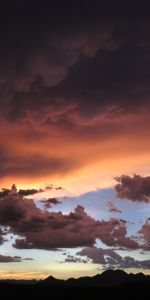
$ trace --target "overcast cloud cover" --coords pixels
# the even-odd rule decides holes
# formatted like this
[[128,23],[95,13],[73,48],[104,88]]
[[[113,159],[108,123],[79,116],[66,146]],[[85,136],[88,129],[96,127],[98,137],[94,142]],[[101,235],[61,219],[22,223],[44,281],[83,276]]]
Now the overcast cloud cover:
[[[34,267],[44,273],[46,264],[43,260],[50,257],[50,266],[57,265],[56,269],[62,268],[62,262],[73,265],[69,271],[63,270],[62,276],[73,276],[76,266],[83,264],[86,276],[91,274],[91,265],[95,266],[94,275],[97,271],[95,264],[99,264],[101,269],[113,268],[130,269],[137,271],[149,272],[150,268],[149,252],[150,248],[150,141],[149,137],[150,123],[150,21],[145,4],[135,5],[126,0],[123,4],[118,1],[76,1],[73,4],[69,1],[20,1],[14,0],[13,2],[4,0],[0,5],[0,246],[0,261],[4,266],[2,271],[9,270],[9,263],[16,262],[27,272],[33,272]],[[26,268],[24,260],[29,261]],[[63,251],[67,251],[64,259]]]

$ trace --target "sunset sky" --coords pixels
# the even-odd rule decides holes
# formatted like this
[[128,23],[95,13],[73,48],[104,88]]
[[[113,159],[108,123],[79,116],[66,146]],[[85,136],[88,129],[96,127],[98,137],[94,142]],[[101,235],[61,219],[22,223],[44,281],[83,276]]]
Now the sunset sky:
[[0,5],[0,206],[0,278],[35,278],[39,279],[52,275],[58,278],[64,278],[94,275],[108,269],[122,269],[128,272],[150,274],[150,18],[137,10],[126,1],[126,6],[113,5],[112,1],[74,1],[74,6],[68,1],[57,2],[52,5],[50,1],[3,1]]

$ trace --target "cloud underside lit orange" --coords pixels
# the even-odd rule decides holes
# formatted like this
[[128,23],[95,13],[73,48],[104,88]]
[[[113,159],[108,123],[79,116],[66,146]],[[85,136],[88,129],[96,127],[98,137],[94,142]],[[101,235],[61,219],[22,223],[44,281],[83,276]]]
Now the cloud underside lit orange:
[[142,174],[148,174],[148,165],[150,161],[150,140],[148,139],[149,129],[148,122],[148,114],[131,114],[113,119],[91,126],[82,126],[66,128],[57,122],[48,126],[33,125],[19,126],[15,125],[11,126],[8,124],[0,129],[1,140],[0,147],[2,162],[0,174],[0,179],[1,185],[8,186],[16,181],[19,187],[24,187],[37,186],[49,182],[63,184],[64,187],[74,191],[78,188],[78,193],[85,191],[87,189],[93,189],[103,186],[107,187],[113,185],[113,177],[127,172],[128,173],[140,172]]

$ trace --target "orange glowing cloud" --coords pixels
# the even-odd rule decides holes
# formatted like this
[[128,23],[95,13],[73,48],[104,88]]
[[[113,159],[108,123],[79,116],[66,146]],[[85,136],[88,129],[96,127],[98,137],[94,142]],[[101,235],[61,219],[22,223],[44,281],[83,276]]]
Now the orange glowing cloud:
[[135,172],[139,171],[145,173],[148,171],[146,167],[150,159],[149,153],[150,147],[150,142],[147,136],[149,129],[143,122],[143,118],[148,118],[148,115],[141,116],[132,114],[132,120],[129,114],[125,119],[120,117],[119,124],[114,120],[111,121],[111,127],[114,132],[113,136],[106,132],[107,125],[101,124],[95,127],[71,128],[67,130],[57,124],[51,126],[23,127],[12,127],[8,124],[3,131],[1,127],[1,145],[0,150],[2,159],[0,176],[2,184],[5,181],[6,185],[15,182],[19,183],[21,187],[23,183],[27,186],[35,184],[43,184],[43,182],[51,182],[63,184],[65,187],[73,190],[78,187],[78,194],[85,189],[92,189],[101,186],[108,186],[112,185],[113,177],[125,173]]

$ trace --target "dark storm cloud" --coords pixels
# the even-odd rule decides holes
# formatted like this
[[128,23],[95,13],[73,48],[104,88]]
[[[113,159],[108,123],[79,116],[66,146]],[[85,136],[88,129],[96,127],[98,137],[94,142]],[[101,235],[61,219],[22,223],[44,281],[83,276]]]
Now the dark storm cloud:
[[149,20],[128,15],[122,18],[113,14],[106,17],[101,7],[106,6],[105,8],[112,7],[103,3],[100,5],[97,0],[96,5],[86,3],[75,6],[61,9],[49,3],[38,5],[28,4],[24,2],[15,6],[10,4],[11,8],[1,12],[1,45],[0,56],[1,72],[0,77],[1,121],[25,124],[29,122],[41,123],[68,122],[74,125],[95,125],[101,117],[107,122],[117,114],[133,112],[140,109],[145,103],[149,108],[149,96],[150,92],[149,85],[149,47],[150,43],[149,34]]
[[[10,108],[8,112],[4,104],[3,111],[6,112],[5,116],[12,121],[21,120],[27,118],[31,111],[33,116],[37,114],[39,107],[44,111],[49,109],[50,116],[54,117],[60,114],[63,114],[74,107],[75,103],[64,99],[65,95],[61,95],[61,100],[58,95],[49,88],[55,86],[65,79],[69,72],[69,68],[79,60],[81,54],[88,57],[94,55],[98,48],[107,48],[111,47],[111,37],[113,29],[110,22],[103,20],[98,27],[95,37],[93,39],[93,32],[97,26],[93,23],[87,27],[87,21],[83,29],[79,21],[79,26],[74,26],[74,22],[69,27],[64,24],[58,19],[50,18],[51,15],[45,15],[45,21],[42,16],[37,18],[37,15],[30,16],[30,10],[32,13],[32,4],[29,10],[29,17],[26,21],[26,11],[21,11],[24,17],[20,25],[20,16],[14,19],[13,26],[7,28],[8,32],[5,30],[3,37],[1,56],[2,61],[1,76],[1,96],[2,102],[10,103]],[[65,20],[70,22],[70,18]],[[48,10],[51,11],[51,5]],[[18,21],[20,26],[18,28]],[[98,33],[100,29],[101,34]],[[91,43],[91,37],[93,40]]]
[[127,175],[123,175],[119,177],[115,178],[118,183],[115,187],[115,188],[117,195],[118,198],[122,199],[126,198],[129,199],[134,202],[139,203],[149,203],[150,201],[150,176],[144,177],[135,174],[133,177],[131,177]]
[[105,265],[103,266],[110,268],[134,268],[141,269],[139,268],[146,269],[150,269],[150,260],[137,260],[132,257],[126,256],[127,257],[123,257],[115,252],[113,249],[105,249],[94,247],[88,247],[90,248],[85,248],[78,252],[77,255],[84,256],[92,260],[92,263]]
[[108,201],[106,205],[107,208],[109,212],[117,213],[121,213],[122,211],[115,206],[111,201]]
[[75,211],[68,214],[64,214],[61,212],[50,212],[39,209],[33,201],[25,198],[13,189],[9,195],[5,195],[0,201],[0,222],[1,226],[8,226],[8,232],[14,233],[22,237],[22,239],[17,239],[14,244],[14,247],[22,249],[24,248],[28,249],[32,248],[52,250],[53,249],[69,247],[88,246],[93,246],[97,237],[109,246],[120,246],[131,249],[138,248],[139,246],[135,239],[127,236],[126,221],[114,218],[107,221],[103,220],[97,221],[87,214],[82,206],[78,205],[75,209]]
[[[67,141],[72,138],[76,145],[85,140],[91,144],[92,139],[97,141],[118,134],[123,136],[129,132],[134,133],[138,125],[143,135],[143,131],[148,134],[149,129],[145,122],[140,122],[143,117],[149,125],[150,93],[149,81],[150,73],[150,58],[149,54],[150,36],[150,20],[146,18],[125,15],[113,14],[114,3],[108,4],[98,2],[94,4],[87,1],[80,5],[76,3],[71,7],[68,2],[67,9],[63,2],[62,8],[47,1],[43,3],[21,1],[14,4],[6,2],[1,5],[0,16],[0,98],[0,132],[3,136],[0,142],[0,159],[1,166],[0,173],[0,178],[9,177],[40,177],[65,174],[69,171],[77,170],[85,164],[82,158],[74,154],[72,148],[68,157],[62,153],[57,154],[58,144],[65,148],[67,134]],[[132,124],[136,120],[138,124]]]

